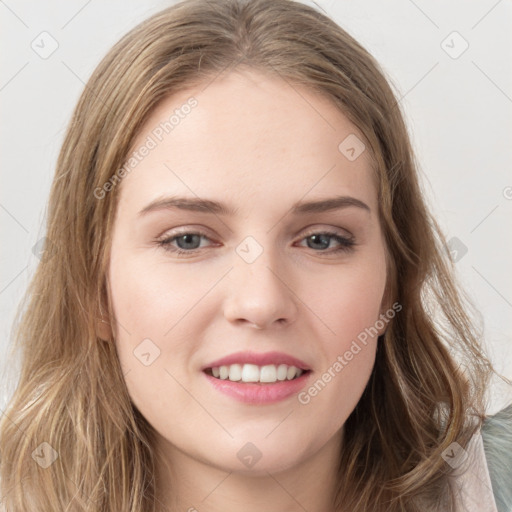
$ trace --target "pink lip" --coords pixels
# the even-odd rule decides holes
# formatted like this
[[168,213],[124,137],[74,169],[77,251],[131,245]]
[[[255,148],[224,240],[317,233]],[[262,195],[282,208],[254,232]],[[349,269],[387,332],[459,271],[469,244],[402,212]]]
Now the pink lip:
[[285,364],[289,366],[293,366],[305,370],[309,370],[310,368],[306,363],[292,356],[283,353],[277,352],[255,353],[257,352],[238,352],[214,361],[202,367],[202,370],[215,367],[226,366],[233,364],[254,364],[260,366],[268,365],[272,364],[276,365]]
[[241,402],[249,404],[269,404],[281,401],[299,392],[305,385],[311,372],[309,371],[295,379],[287,381],[278,381],[275,383],[245,383],[219,379],[207,374],[203,372],[203,374],[214,388],[223,393]]

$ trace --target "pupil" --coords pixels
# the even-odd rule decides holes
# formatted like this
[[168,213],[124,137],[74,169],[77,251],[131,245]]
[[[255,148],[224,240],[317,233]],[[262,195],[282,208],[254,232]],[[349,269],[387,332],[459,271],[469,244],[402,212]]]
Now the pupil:
[[320,244],[322,248],[327,248],[329,244],[329,237],[328,235],[324,235],[320,234],[322,235],[313,235],[310,237],[313,241],[313,243],[318,243],[320,240]]
[[[192,234],[184,234],[186,235],[182,235],[178,240],[184,240],[185,244],[186,245],[190,243],[192,243],[192,241],[196,236],[196,240],[195,241],[197,242],[198,235]],[[180,247],[183,248],[187,248],[189,249],[194,248],[198,248],[196,247],[190,247],[186,246],[188,247]],[[178,244],[181,245],[183,244]]]

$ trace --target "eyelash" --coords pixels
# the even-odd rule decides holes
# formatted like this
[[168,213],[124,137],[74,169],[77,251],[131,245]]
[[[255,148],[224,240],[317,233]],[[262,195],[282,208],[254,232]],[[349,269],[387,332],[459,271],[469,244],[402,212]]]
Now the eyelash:
[[[197,235],[209,239],[206,233],[199,231],[183,231],[172,236],[163,238],[157,240],[157,244],[165,250],[176,254],[178,257],[183,256],[190,256],[196,254],[201,248],[185,250],[171,246],[170,244],[176,240],[176,239],[186,235]],[[322,250],[316,251],[312,249],[315,252],[330,254],[336,254],[342,252],[348,253],[353,252],[356,244],[353,238],[344,237],[335,232],[327,231],[320,231],[306,234],[301,240],[303,240],[315,235],[320,235],[329,236],[341,244],[339,248],[332,250]]]

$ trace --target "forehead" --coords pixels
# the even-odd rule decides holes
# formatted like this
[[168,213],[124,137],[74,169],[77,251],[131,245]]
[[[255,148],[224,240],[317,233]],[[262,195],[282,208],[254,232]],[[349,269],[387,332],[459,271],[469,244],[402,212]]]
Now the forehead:
[[287,80],[253,71],[231,73],[202,84],[188,87],[168,97],[159,104],[138,134],[129,157],[145,146],[151,147],[135,164],[132,171],[123,180],[121,198],[140,204],[166,193],[221,197],[228,193],[248,207],[259,200],[282,202],[289,196],[294,202],[302,197],[350,193],[375,206],[376,194],[373,184],[371,162],[360,132],[333,103],[319,94]]

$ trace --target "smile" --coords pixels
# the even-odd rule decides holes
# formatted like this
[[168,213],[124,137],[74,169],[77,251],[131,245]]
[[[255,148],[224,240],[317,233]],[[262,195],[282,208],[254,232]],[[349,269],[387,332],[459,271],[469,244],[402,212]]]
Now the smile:
[[[204,369],[202,373],[210,385],[218,392],[244,404],[255,405],[268,405],[288,399],[298,394],[306,386],[312,371],[282,364],[278,365],[265,365],[260,367],[252,364],[233,364]],[[231,371],[233,371],[233,378],[239,380],[231,380]]]
[[299,378],[306,370],[294,366],[283,364],[276,365],[272,364],[261,366],[253,364],[230,364],[205,369],[205,373],[217,379],[224,380],[228,380],[233,382],[256,383],[266,383],[270,384],[282,381],[293,380]]

